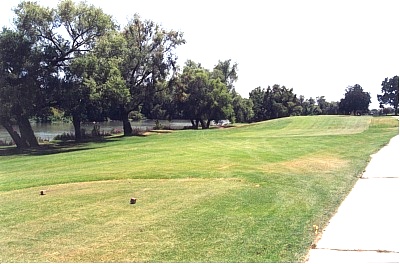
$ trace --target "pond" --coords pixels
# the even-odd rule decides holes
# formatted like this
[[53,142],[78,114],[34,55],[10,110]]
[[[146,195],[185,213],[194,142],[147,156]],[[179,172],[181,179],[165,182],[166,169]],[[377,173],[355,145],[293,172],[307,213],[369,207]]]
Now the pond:
[[[52,140],[55,136],[60,135],[64,133],[74,133],[74,128],[72,123],[32,123],[32,127],[35,133],[36,137],[43,140]],[[105,122],[96,122],[95,124],[100,127],[100,132],[104,132],[107,133],[113,130],[119,130],[123,133],[123,128],[122,121],[109,121]],[[159,120],[162,126],[168,127],[172,129],[181,129],[185,126],[190,126],[191,124],[189,120],[174,120],[170,121],[164,120]],[[133,129],[138,129],[142,130],[153,129],[156,123],[156,120],[144,120],[142,121],[132,121],[131,124]],[[10,142],[11,138],[7,131],[0,125],[0,142]],[[86,133],[90,133],[94,127],[94,123],[82,123],[81,128],[85,129]],[[18,127],[16,126],[13,128],[18,132]]]

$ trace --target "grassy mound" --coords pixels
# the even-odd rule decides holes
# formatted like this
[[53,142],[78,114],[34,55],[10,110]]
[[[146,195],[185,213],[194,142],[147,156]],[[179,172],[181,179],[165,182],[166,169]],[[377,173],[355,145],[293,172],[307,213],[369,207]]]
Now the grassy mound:
[[[392,118],[319,116],[315,117],[292,117],[226,129],[193,131],[189,130],[131,138],[112,138],[108,141],[58,147],[25,153],[11,152],[7,149],[0,149],[0,200],[0,262],[260,262],[295,262],[303,260],[315,238],[312,225],[324,226],[362,173],[372,154],[388,143],[389,139],[398,133],[398,121]],[[128,202],[134,195],[138,202],[133,205]],[[47,195],[38,195],[42,189]]]

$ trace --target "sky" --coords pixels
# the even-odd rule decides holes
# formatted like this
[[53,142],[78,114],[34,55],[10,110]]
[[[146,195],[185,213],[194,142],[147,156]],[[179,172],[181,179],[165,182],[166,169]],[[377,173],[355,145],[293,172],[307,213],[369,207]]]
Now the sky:
[[[338,101],[343,98],[347,87],[358,84],[371,95],[370,109],[379,107],[376,97],[381,93],[381,83],[386,77],[391,78],[400,73],[400,51],[398,43],[398,11],[400,7],[400,1],[395,0],[211,0],[128,0],[87,0],[86,2],[102,8],[104,12],[111,15],[123,27],[136,12],[144,19],[150,19],[168,29],[178,30],[184,33],[186,43],[176,49],[179,65],[183,66],[186,60],[192,60],[211,70],[218,62],[230,59],[238,64],[238,80],[235,85],[236,91],[247,99],[250,91],[259,86],[263,88],[277,84],[292,88],[297,95],[303,95],[307,98],[311,97],[324,96],[327,101]],[[11,26],[13,14],[12,8],[18,5],[19,0],[1,0],[0,17],[0,26]],[[36,0],[44,6],[55,7],[59,1],[53,0]]]

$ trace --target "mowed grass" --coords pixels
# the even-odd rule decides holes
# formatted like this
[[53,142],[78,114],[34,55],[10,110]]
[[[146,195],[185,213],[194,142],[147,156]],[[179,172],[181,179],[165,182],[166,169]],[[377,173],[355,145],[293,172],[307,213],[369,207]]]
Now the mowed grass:
[[[391,117],[367,117],[319,116],[315,117],[292,117],[231,128],[154,134],[146,137],[113,138],[106,142],[91,143],[20,154],[5,148],[0,151],[0,262],[296,262],[303,261],[315,238],[313,224],[323,228],[364,170],[372,154],[376,152],[398,133],[398,121]],[[129,203],[131,197],[137,197],[137,203],[133,205]],[[39,195],[40,190],[46,190],[46,195]]]

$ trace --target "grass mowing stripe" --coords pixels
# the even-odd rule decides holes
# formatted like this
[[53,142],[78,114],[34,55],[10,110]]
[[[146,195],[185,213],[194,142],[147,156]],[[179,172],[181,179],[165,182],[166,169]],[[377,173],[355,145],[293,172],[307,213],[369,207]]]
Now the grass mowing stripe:
[[[293,117],[232,128],[194,131],[178,131],[167,134],[115,139],[104,142],[65,147],[48,156],[46,151],[20,154],[0,148],[0,238],[1,262],[196,262],[298,262],[303,260],[315,236],[311,225],[316,224],[322,228],[348,193],[365,167],[371,155],[388,142],[390,138],[398,133],[398,121],[389,117],[361,117],[319,116],[315,117]],[[139,202],[132,207],[128,202],[129,196],[138,194]],[[40,189],[48,190],[48,195],[39,196]]]

